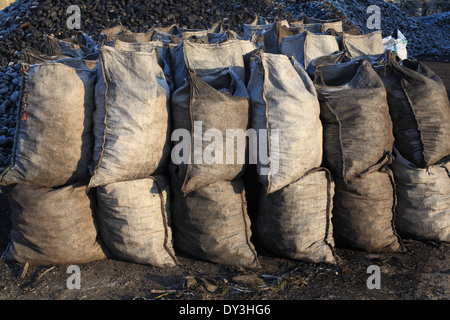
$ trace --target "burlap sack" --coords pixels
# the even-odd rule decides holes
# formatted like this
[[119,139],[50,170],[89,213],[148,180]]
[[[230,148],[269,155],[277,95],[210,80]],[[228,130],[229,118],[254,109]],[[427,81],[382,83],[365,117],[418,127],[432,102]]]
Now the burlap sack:
[[165,176],[159,175],[137,180],[120,182],[98,187],[96,191],[98,206],[99,234],[113,256],[126,261],[161,267],[169,267],[178,264],[172,245],[172,232],[169,224],[170,214],[170,184]]
[[285,54],[290,57],[294,56],[297,61],[306,69],[307,69],[311,61],[317,58],[339,52],[339,46],[336,37],[332,35],[322,34],[316,34],[306,31],[297,35],[286,37],[282,40],[281,51]]
[[366,60],[360,60],[344,63],[316,67],[315,81],[321,108],[321,117],[324,130],[324,160],[335,176],[347,181],[357,176],[379,161],[385,154],[391,152],[394,140],[392,129],[392,123],[386,98],[386,91],[381,79]]
[[91,194],[86,194],[85,185],[76,186],[74,185],[56,189],[39,187],[34,187],[17,184],[9,190],[8,195],[11,208],[11,218],[12,222],[11,241],[4,255],[8,259],[24,263],[28,262],[32,265],[62,265],[79,264],[106,259],[105,248],[98,242],[96,221],[95,200]]
[[353,178],[346,182],[340,178],[335,178],[335,192],[333,210],[333,235],[337,246],[345,247],[370,252],[395,252],[403,250],[403,245],[399,237],[396,232],[394,224],[396,201],[394,176],[388,166],[391,157],[387,155],[384,159],[370,168],[358,177]]
[[318,168],[312,170],[295,182],[269,195],[262,193],[260,197],[259,208],[255,223],[255,236],[259,243],[276,255],[293,259],[317,263],[324,262],[335,264],[336,260],[334,250],[333,230],[331,220],[334,190],[334,183],[330,172],[324,168]]
[[92,157],[93,138],[92,133],[92,116],[95,108],[94,99],[94,89],[97,69],[88,69],[82,59],[73,58],[48,62],[37,65],[23,66],[23,81],[17,121],[16,134],[11,163],[1,175],[1,184],[5,185],[17,183],[45,187],[52,187],[72,184],[78,181],[86,182],[89,178],[89,172],[88,165]]
[[105,98],[96,101],[96,110],[94,116],[94,132],[95,138],[93,172],[88,188],[95,187],[121,181],[134,180],[163,172],[167,169],[170,153],[170,132],[169,100],[170,92],[162,69],[158,64],[156,52],[121,51],[104,45],[100,50],[101,66],[104,83],[96,83],[96,96]]
[[226,181],[220,181],[194,191],[184,196],[180,190],[180,183],[172,178],[173,202],[172,210],[173,218],[173,234],[175,247],[190,255],[203,260],[220,264],[248,267],[252,268],[259,267],[259,263],[255,249],[251,241],[251,231],[250,220],[247,214],[244,188],[242,180]]
[[[252,111],[251,116],[251,127],[255,130],[258,136],[258,149],[252,157],[257,160],[257,167],[259,178],[268,194],[278,190],[299,179],[312,168],[320,166],[322,162],[322,125],[320,119],[320,107],[315,88],[305,71],[295,60],[292,64],[287,56],[265,53],[259,50],[250,59],[250,78],[248,86]],[[261,134],[261,130],[266,130],[267,135]]]
[[441,241],[450,242],[450,158],[427,168],[418,168],[412,163],[405,158],[394,148],[394,153],[395,159],[391,166],[395,178],[397,199],[395,226],[399,233],[402,237],[420,240]]
[[382,39],[382,30],[378,30],[367,34],[357,35],[346,32],[343,33],[343,45],[347,55],[351,59],[366,55],[375,55],[384,53],[384,47]]
[[383,81],[386,88],[390,113],[392,120],[396,146],[401,154],[408,160],[418,167],[423,168],[431,166],[450,154],[450,107],[446,89],[441,79],[429,68],[419,62],[406,59],[400,62],[391,57],[386,65],[376,66],[375,68]]

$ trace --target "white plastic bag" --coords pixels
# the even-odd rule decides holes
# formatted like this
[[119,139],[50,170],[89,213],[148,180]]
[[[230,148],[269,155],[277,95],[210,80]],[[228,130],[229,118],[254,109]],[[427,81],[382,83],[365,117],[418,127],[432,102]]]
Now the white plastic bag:
[[403,59],[407,59],[407,51],[406,47],[408,42],[406,38],[400,31],[401,30],[397,30],[396,35],[396,37],[394,33],[396,32],[393,32],[390,36],[383,38],[383,44],[386,52],[387,51],[394,51],[399,58],[403,60]]

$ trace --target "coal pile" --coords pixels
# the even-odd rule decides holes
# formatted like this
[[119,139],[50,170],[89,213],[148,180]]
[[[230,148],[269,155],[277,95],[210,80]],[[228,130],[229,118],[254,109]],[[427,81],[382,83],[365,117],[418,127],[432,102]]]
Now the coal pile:
[[21,79],[20,74],[20,66],[17,64],[5,67],[0,67],[0,167],[6,166],[9,161],[8,155],[10,155],[14,140],[16,123],[17,106],[20,94],[20,83]]
[[[184,28],[193,29],[208,29],[216,22],[223,22],[225,27],[238,33],[242,33],[242,25],[251,22],[258,15],[270,20],[286,19],[292,22],[295,18],[280,5],[276,5],[273,1],[267,0],[230,1],[208,0],[204,1],[164,0],[145,1],[141,0],[126,1],[122,0],[96,1],[83,1],[77,0],[71,1],[51,0],[41,1],[18,0],[4,10],[0,12],[0,65],[6,65],[12,61],[19,61],[19,52],[27,48],[32,48],[45,53],[45,45],[42,40],[44,35],[54,34],[59,39],[69,38],[79,31],[86,33],[96,41],[102,29],[111,27],[121,24],[133,32],[144,32],[154,27],[164,27],[176,24]],[[81,30],[67,28],[67,21],[72,13],[67,13],[67,8],[72,5],[78,5],[81,12]]]
[[377,5],[381,10],[381,27],[384,38],[398,29],[405,35],[408,40],[408,44],[407,49],[409,58],[414,58],[421,55],[446,56],[450,55],[450,36],[448,32],[448,23],[442,23],[448,20],[448,15],[442,14],[436,14],[441,18],[432,19],[426,19],[409,16],[396,5],[390,2],[379,0],[348,1],[340,0],[331,0],[319,2],[329,2],[339,10],[364,33],[374,31],[367,28],[366,22],[369,15],[366,12],[369,5]]

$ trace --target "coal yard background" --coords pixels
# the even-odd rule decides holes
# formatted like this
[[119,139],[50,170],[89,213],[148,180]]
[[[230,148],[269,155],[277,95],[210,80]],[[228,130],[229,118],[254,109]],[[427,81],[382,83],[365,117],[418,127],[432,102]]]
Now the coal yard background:
[[[261,300],[448,300],[450,296],[450,244],[442,241],[403,239],[404,252],[369,252],[339,246],[335,247],[337,264],[310,262],[280,257],[253,240],[260,266],[256,268],[204,261],[175,248],[178,266],[160,267],[112,258],[80,264],[81,287],[69,289],[69,265],[37,265],[11,261],[2,257],[0,264],[0,300]],[[389,1],[371,0],[349,1],[340,0],[318,1],[271,1],[267,0],[229,1],[139,0],[77,1],[48,0],[42,1],[16,0],[0,12],[0,167],[6,167],[13,152],[17,113],[22,84],[20,63],[29,52],[53,55],[55,49],[44,39],[49,36],[61,39],[77,37],[81,31],[97,42],[102,30],[120,25],[133,33],[143,33],[153,28],[161,28],[173,25],[188,29],[208,29],[218,22],[242,38],[245,26],[261,16],[269,23],[284,20],[292,23],[306,16],[317,19],[342,21],[344,31],[364,34],[374,31],[367,28],[367,7],[375,5],[381,9],[381,27],[383,38],[398,30],[406,36],[408,58],[420,61],[432,70],[442,79],[448,94],[450,89],[450,6],[447,1],[429,1],[430,6],[423,8],[420,1]],[[0,197],[0,253],[7,251],[12,230],[11,213],[7,187],[2,187]],[[69,6],[79,6],[81,15],[81,29],[68,29],[67,22],[72,13],[67,11]],[[379,288],[371,288],[368,281],[371,266],[379,266],[381,273],[381,284]]]

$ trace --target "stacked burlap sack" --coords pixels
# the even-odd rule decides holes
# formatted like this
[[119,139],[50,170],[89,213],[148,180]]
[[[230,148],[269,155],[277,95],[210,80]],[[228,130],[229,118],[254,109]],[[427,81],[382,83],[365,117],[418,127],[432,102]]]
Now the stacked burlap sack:
[[[47,38],[47,52],[26,51],[23,55],[23,81],[11,164],[1,173],[0,184],[8,186],[13,226],[10,243],[3,255],[8,259],[35,264],[78,264],[112,257],[132,262],[164,267],[178,265],[175,249],[209,262],[254,268],[260,266],[253,241],[276,255],[301,261],[336,263],[335,245],[367,251],[397,252],[404,250],[400,236],[424,240],[449,241],[450,226],[449,154],[450,108],[442,81],[423,64],[385,53],[380,31],[362,35],[342,28],[342,21],[316,21],[306,17],[295,24],[282,21],[270,23],[260,19],[244,27],[244,40],[218,23],[208,30],[189,30],[174,26],[152,29],[144,33],[133,33],[121,26],[103,30],[97,43],[81,32],[75,39]],[[248,207],[246,193],[256,193],[255,207]],[[246,176],[250,164],[256,168],[255,174]]]
[[384,64],[377,64],[373,66],[385,84],[391,117],[393,122],[393,132],[395,137],[394,160],[391,167],[395,177],[397,196],[396,218],[395,222],[397,230],[403,237],[421,240],[441,241],[450,242],[450,173],[449,169],[450,151],[450,107],[446,91],[441,79],[434,74],[429,68],[419,62],[407,59],[400,61],[395,56],[391,55]]
[[280,256],[306,261],[336,263],[331,219],[332,201],[334,190],[334,183],[330,172],[325,168],[320,167],[322,163],[322,127],[319,116],[320,109],[315,88],[304,69],[295,61],[290,61],[286,55],[266,53],[260,50],[250,54],[249,59],[250,77],[248,83],[251,106],[251,127],[257,132],[258,147],[252,156],[257,159],[256,166],[258,178],[263,187],[260,195],[258,208],[255,219],[255,233],[259,243],[267,249]]
[[20,262],[36,264],[61,264],[84,263],[97,260],[105,259],[105,248],[100,242],[97,235],[96,206],[94,193],[85,191],[89,176],[88,164],[91,159],[94,142],[93,134],[94,92],[97,70],[88,68],[80,58],[69,58],[56,61],[33,65],[23,65],[23,82],[17,118],[17,128],[11,163],[1,174],[1,184],[9,186],[8,194],[11,207],[12,228],[9,245],[4,254],[6,258]]
[[333,220],[334,236],[337,244],[367,251],[398,251],[403,247],[394,227],[394,217],[396,200],[395,193],[395,184],[389,166],[394,140],[384,84],[367,60],[358,60],[344,63],[318,66],[315,73],[315,85],[318,92],[321,109],[321,117],[324,129],[324,161],[336,179],[336,190],[334,199]]
[[[259,266],[256,250],[251,241],[251,223],[248,215],[244,184],[242,179],[247,163],[246,154],[247,144],[245,133],[249,126],[249,98],[245,83],[244,55],[255,48],[249,41],[229,40],[222,43],[205,44],[186,41],[170,48],[174,76],[175,90],[172,96],[173,141],[171,172],[174,197],[173,210],[174,243],[177,248],[194,257],[219,264],[238,265],[253,268]],[[238,137],[235,143],[234,134]]]

